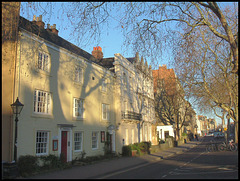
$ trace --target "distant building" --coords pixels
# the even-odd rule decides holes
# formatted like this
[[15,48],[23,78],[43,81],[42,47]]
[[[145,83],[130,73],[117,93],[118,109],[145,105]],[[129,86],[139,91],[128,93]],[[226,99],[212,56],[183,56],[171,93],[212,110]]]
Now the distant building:
[[[157,126],[157,130],[163,130],[163,126],[161,129],[161,126],[166,125],[173,125],[167,128],[172,129],[174,130],[168,130],[170,134],[170,132],[174,132],[174,136],[178,137],[177,136],[178,134],[176,133],[175,132],[178,127],[179,130],[179,136],[180,138],[184,130],[184,126],[181,126],[182,122],[180,121],[184,119],[185,111],[186,111],[185,106],[187,105],[185,100],[184,99],[184,92],[182,87],[180,83],[177,79],[177,77],[173,69],[167,69],[167,65],[162,65],[164,66],[159,66],[159,70],[153,70],[154,84],[155,103],[156,113],[158,110],[159,114],[167,114],[168,116],[163,118],[156,116],[157,121],[158,125]],[[175,105],[171,109],[167,109],[161,110],[161,112],[159,112],[159,107],[157,107],[158,103],[156,97],[160,94],[171,99],[168,100],[174,99]],[[162,112],[163,111],[165,111],[165,113]],[[176,112],[178,112],[177,116]],[[161,135],[160,132],[159,135]],[[174,105],[169,105],[172,106]],[[159,124],[164,124],[162,125]]]
[[115,85],[116,97],[115,104],[117,112],[116,115],[116,123],[118,126],[117,136],[120,138],[117,143],[119,152],[123,145],[132,144],[138,142],[146,141],[150,141],[154,143],[155,135],[155,130],[152,126],[155,120],[154,98],[153,87],[153,79],[151,66],[148,66],[147,61],[144,62],[143,56],[139,60],[139,55],[137,52],[135,57],[129,58],[123,57],[120,53],[116,53],[113,58],[101,58],[101,51],[98,50],[99,54],[99,62],[103,64],[103,66],[108,68],[114,71],[116,80]]
[[209,129],[208,124],[209,126],[207,119],[207,117],[202,115],[198,115],[198,120],[200,121],[200,125],[201,135],[204,136],[207,134],[208,134]]

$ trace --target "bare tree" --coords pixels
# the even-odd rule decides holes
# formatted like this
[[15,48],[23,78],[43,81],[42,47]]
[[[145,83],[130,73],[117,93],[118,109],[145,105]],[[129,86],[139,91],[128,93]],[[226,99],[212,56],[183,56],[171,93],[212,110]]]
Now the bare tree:
[[186,96],[182,87],[179,82],[176,78],[166,77],[164,81],[164,79],[158,79],[157,82],[157,86],[155,89],[156,91],[154,95],[155,103],[155,110],[156,118],[158,123],[162,123],[165,125],[175,125],[176,140],[179,140],[181,137],[182,130],[184,126],[192,125],[193,123],[193,119],[192,119],[194,111],[192,108],[192,106],[189,102],[184,99],[188,96]]
[[185,91],[191,92],[193,96],[197,98],[200,105],[214,108],[218,107],[223,110],[227,112],[235,123],[235,129],[236,141],[237,143],[238,129],[238,76],[232,72],[231,61],[233,56],[230,45],[224,41],[220,38],[215,36],[209,32],[203,27],[197,30],[193,30],[191,36],[186,37],[179,45],[178,50],[177,49],[178,54],[176,57],[176,63],[178,66],[178,75],[185,87]]
[[[237,3],[231,3],[231,7],[227,7],[229,11],[223,11],[222,3],[210,2],[205,3],[201,2],[75,2],[71,3],[62,3],[60,12],[58,12],[59,16],[70,19],[72,31],[72,36],[79,41],[79,43],[85,44],[92,42],[91,40],[101,39],[101,35],[104,31],[108,31],[110,22],[114,21],[118,24],[118,28],[122,30],[125,38],[124,45],[128,51],[130,46],[134,52],[134,53],[139,52],[155,62],[157,57],[159,58],[163,50],[171,51],[170,47],[175,44],[177,35],[182,34],[182,38],[190,35],[197,29],[204,27],[215,36],[220,38],[228,44],[232,53],[232,71],[237,74],[238,70],[238,21],[234,21],[238,18],[238,8]],[[49,11],[43,11],[44,13],[51,12],[54,7],[53,5],[48,3],[46,7]],[[28,3],[29,8],[36,7],[44,8],[37,3]],[[182,32],[187,29],[189,30],[184,33]]]

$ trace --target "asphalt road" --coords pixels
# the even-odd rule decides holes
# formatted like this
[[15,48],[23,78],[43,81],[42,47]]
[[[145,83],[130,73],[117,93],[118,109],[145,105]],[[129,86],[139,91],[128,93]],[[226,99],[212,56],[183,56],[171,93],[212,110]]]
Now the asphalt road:
[[161,161],[149,164],[149,163],[144,166],[138,167],[131,169],[113,173],[100,177],[106,179],[238,179],[238,152],[225,151],[223,152],[206,152],[205,148],[210,139],[213,139],[213,137],[205,137],[203,143],[182,154],[162,160]]

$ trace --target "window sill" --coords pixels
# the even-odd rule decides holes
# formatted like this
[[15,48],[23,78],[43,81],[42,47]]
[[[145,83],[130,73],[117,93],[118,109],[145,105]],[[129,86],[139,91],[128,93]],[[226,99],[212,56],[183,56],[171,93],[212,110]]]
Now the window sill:
[[83,150],[74,150],[74,153],[79,153],[83,152]]
[[85,119],[86,118],[74,117],[71,119],[74,121],[84,121]]
[[40,118],[52,119],[55,117],[53,115],[49,114],[33,113],[31,116],[31,117]]
[[43,156],[47,156],[49,154],[47,153],[39,153],[41,154],[36,154],[37,157]]
[[109,92],[106,90],[101,90],[100,89],[101,93],[106,94]]
[[73,84],[75,86],[83,86],[83,83],[82,82],[78,82],[74,81]]
[[50,76],[51,78],[51,76],[50,72],[45,71],[41,69],[36,68],[35,70],[38,74],[39,73],[43,75]]
[[110,120],[103,120],[102,118],[101,123],[105,124],[106,123],[110,123]]

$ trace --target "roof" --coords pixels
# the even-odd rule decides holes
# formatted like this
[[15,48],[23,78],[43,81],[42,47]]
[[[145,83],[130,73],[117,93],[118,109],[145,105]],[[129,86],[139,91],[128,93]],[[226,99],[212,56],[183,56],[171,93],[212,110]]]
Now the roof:
[[135,60],[135,57],[131,57],[133,58],[126,58],[129,62],[133,64]]
[[[99,60],[98,63],[104,67],[109,69],[110,68],[114,67],[113,63],[114,61],[114,57],[110,57],[112,58],[104,58]],[[113,71],[114,73],[114,70]]]
[[80,48],[64,39],[57,35],[43,28],[40,28],[39,26],[32,22],[20,16],[19,23],[19,27],[24,29],[44,39],[70,51],[91,61],[100,65],[101,65],[95,57],[89,53]]
[[[87,52],[73,44],[64,39],[57,35],[43,28],[41,28],[33,22],[30,21],[20,16],[19,21],[19,27],[23,29],[27,30],[27,31],[39,36],[40,37],[61,47],[66,49],[95,63],[105,68],[109,68],[107,69],[114,67],[113,63],[114,61],[114,57],[108,58],[103,58],[99,60],[97,59],[91,54]],[[135,57],[131,58],[127,58],[127,60],[131,63],[133,63],[135,61]],[[113,72],[114,72],[114,70],[110,70]]]

